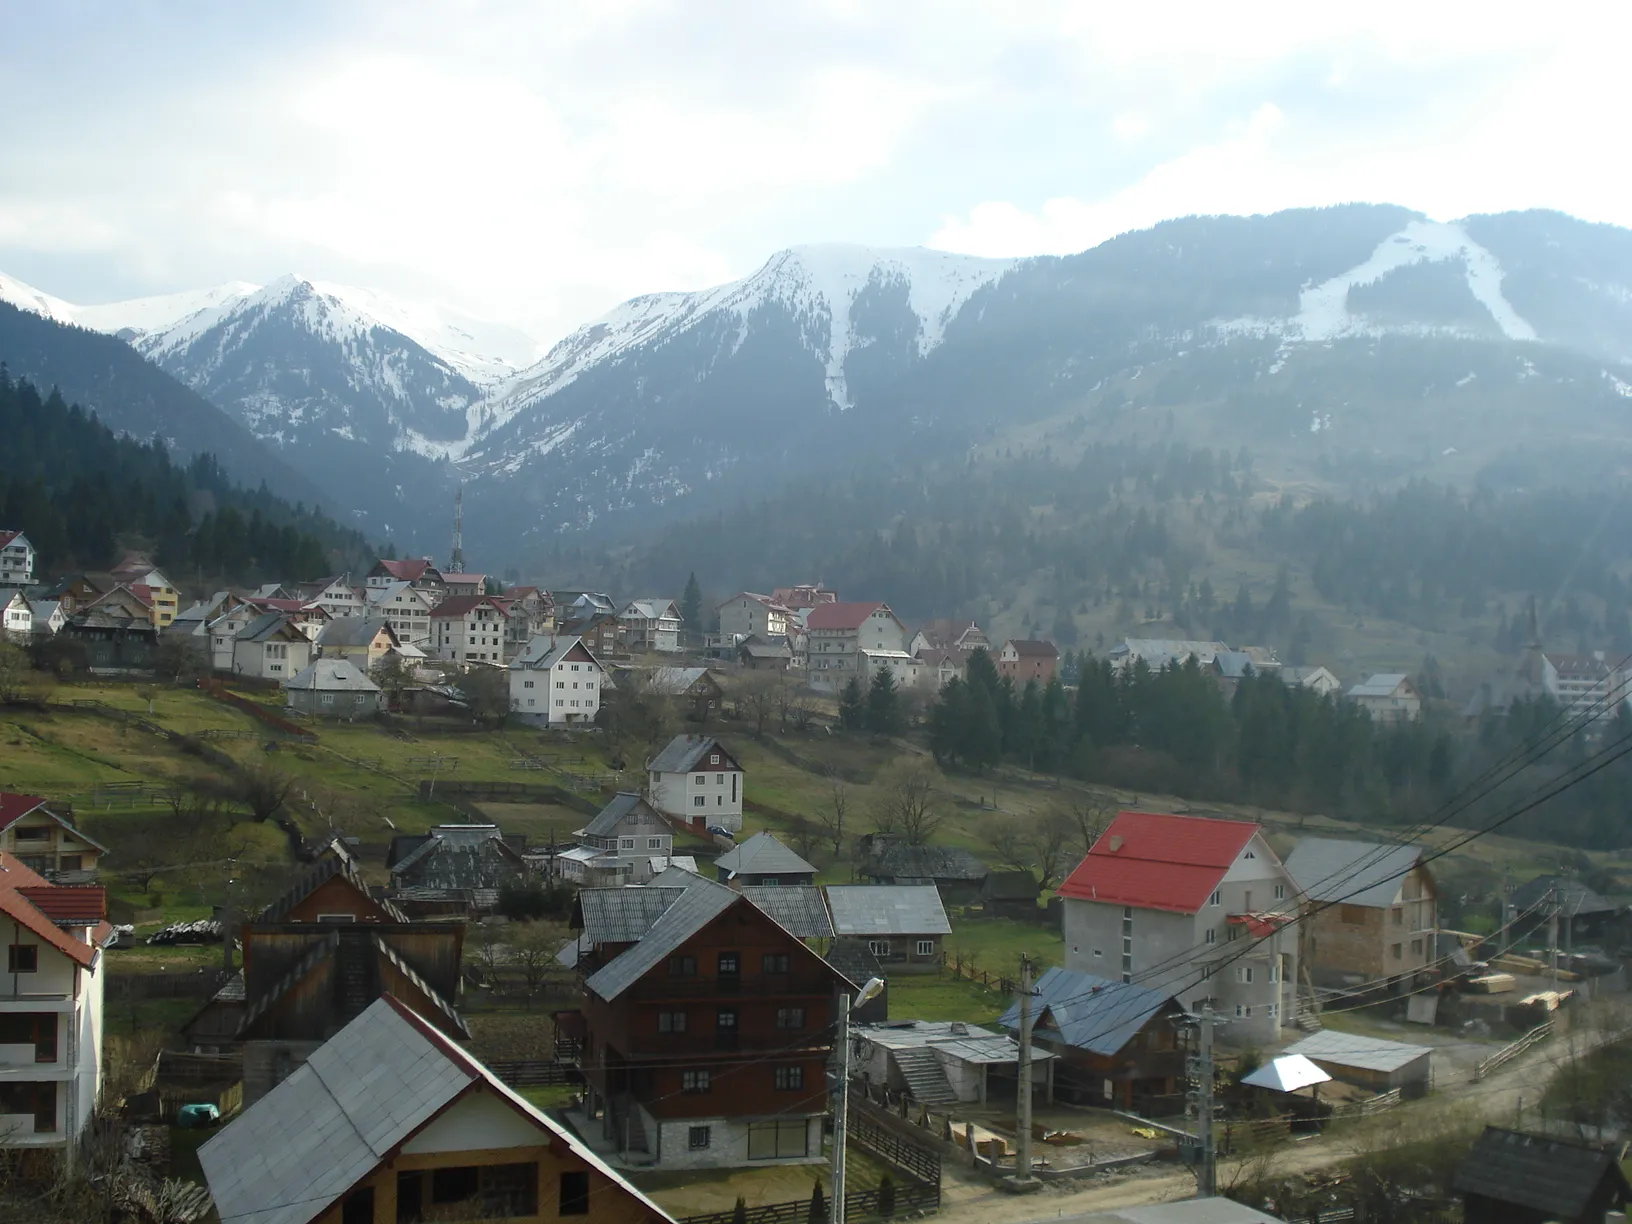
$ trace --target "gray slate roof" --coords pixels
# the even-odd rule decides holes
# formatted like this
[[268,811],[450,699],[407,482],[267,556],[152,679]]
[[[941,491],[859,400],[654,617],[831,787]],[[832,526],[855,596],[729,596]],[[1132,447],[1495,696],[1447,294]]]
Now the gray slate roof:
[[321,692],[378,693],[380,688],[370,678],[348,660],[341,658],[316,659],[293,677],[283,682],[285,688]]
[[680,696],[689,693],[692,687],[709,675],[709,669],[704,667],[671,667],[654,668],[650,673],[649,684],[652,690],[657,693],[672,696]]
[[651,762],[648,768],[651,772],[668,773],[688,773],[696,769],[699,761],[718,741],[714,736],[683,734],[675,737]]
[[1366,697],[1389,697],[1408,676],[1403,673],[1379,673],[1371,676],[1365,681],[1354,685],[1347,691],[1350,698]]
[[1138,1207],[1126,1207],[1109,1211],[1056,1219],[1052,1224],[1283,1224],[1281,1219],[1223,1197],[1214,1197]]
[[825,957],[826,962],[858,989],[871,979],[883,977],[882,965],[865,940],[857,939],[842,939],[835,941]]
[[1286,869],[1302,892],[1315,901],[1337,901],[1367,907],[1387,907],[1394,904],[1406,876],[1421,858],[1422,848],[1417,846],[1398,846],[1313,837],[1300,841],[1286,862]]
[[1542,875],[1517,888],[1510,901],[1521,911],[1533,908],[1542,901],[1548,892],[1556,888],[1559,907],[1565,917],[1617,912],[1621,907],[1578,881],[1554,875]]
[[1624,1188],[1628,1186],[1613,1153],[1599,1148],[1487,1126],[1458,1171],[1452,1185],[1453,1191],[1478,1195],[1545,1214],[1547,1218],[1574,1219],[1582,1216],[1606,1176]]
[[519,853],[506,843],[498,827],[491,825],[440,826],[432,830],[425,841],[390,867],[394,882],[404,885],[441,890],[496,890],[508,879],[522,870],[524,865]]
[[972,853],[962,848],[887,844],[878,851],[873,864],[868,870],[872,875],[914,879],[981,881],[989,873],[989,867]]
[[769,832],[759,832],[716,859],[715,866],[733,875],[814,874],[817,869]]
[[741,890],[743,895],[780,925],[799,939],[830,938],[834,935],[832,922],[819,887],[811,885],[745,885]]
[[247,623],[236,636],[236,640],[253,642],[266,640],[271,637],[290,620],[286,613],[274,611],[262,614]]
[[1283,1055],[1299,1054],[1314,1061],[1387,1073],[1397,1070],[1432,1052],[1431,1048],[1363,1036],[1351,1033],[1328,1030],[1316,1033],[1297,1042],[1281,1051]]
[[608,943],[630,943],[640,940],[687,889],[683,887],[653,886],[582,888],[576,899],[575,925],[581,925],[585,936],[591,944]]
[[478,1084],[506,1099],[539,1129],[541,1142],[560,1143],[664,1220],[666,1215],[595,1156],[574,1135],[517,1096],[477,1062],[388,999],[380,999],[343,1028],[289,1076],[201,1147],[198,1155],[222,1224],[309,1224],[388,1158],[398,1146]]
[[[1082,972],[1051,967],[1036,983],[1037,996],[1033,1002],[1034,1032],[1053,1034],[1035,1026],[1046,1008],[1061,1038],[1067,1045],[1109,1057],[1117,1054],[1143,1027],[1149,1019],[1172,1001],[1172,996],[1143,986],[1104,979]],[[1017,1032],[1019,1027],[1019,1001],[1014,1002],[998,1021],[1001,1028]]]
[[661,826],[665,833],[670,831],[666,823],[645,801],[638,793],[620,792],[585,826],[583,832],[588,835],[607,837],[615,836],[621,823],[638,808],[644,808],[651,818],[637,823],[654,823]]
[[637,943],[587,979],[584,985],[607,1002],[614,1000],[709,922],[741,899],[738,894],[723,886],[700,880],[701,885],[685,889]]
[[828,887],[826,891],[835,934],[839,936],[871,936],[948,934],[951,929],[937,890],[933,885],[844,885]]
[[382,629],[389,629],[388,622],[384,618],[368,617],[339,617],[325,624],[317,636],[316,645],[326,648],[362,647],[370,645]]

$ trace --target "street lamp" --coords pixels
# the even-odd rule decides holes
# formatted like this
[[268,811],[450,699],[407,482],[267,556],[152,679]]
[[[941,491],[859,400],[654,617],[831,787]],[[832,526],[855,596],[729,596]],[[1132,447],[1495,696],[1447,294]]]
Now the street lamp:
[[852,1000],[848,992],[840,992],[838,1000],[837,1036],[838,1040],[838,1076],[832,1158],[830,1224],[845,1224],[845,1161],[847,1134],[848,1088],[850,1074],[851,1006],[861,1006],[879,995],[886,985],[882,978],[875,976],[870,978]]

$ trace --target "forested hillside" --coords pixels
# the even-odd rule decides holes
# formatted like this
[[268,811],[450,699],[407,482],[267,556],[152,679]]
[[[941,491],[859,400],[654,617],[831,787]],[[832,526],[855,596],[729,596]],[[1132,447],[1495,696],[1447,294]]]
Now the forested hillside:
[[883,599],[908,621],[935,615],[973,615],[1001,635],[1047,636],[1063,648],[1106,649],[1122,636],[1213,638],[1275,647],[1287,663],[1325,662],[1348,674],[1363,668],[1419,671],[1427,654],[1459,659],[1477,676],[1520,643],[1512,627],[1531,594],[1538,598],[1547,645],[1556,650],[1631,648],[1632,504],[1594,488],[1538,490],[1489,484],[1464,493],[1420,481],[1344,501],[1259,476],[1252,457],[1183,445],[1093,444],[1066,458],[1041,451],[889,476],[874,470],[788,488],[782,494],[662,532],[651,546],[612,555],[557,549],[548,572],[603,580],[617,589],[678,590],[691,570],[714,595],[818,577],[850,598]]
[[36,547],[42,575],[73,568],[96,569],[109,565],[120,547],[148,547],[176,581],[306,579],[367,563],[368,548],[362,536],[301,505],[291,506],[262,487],[251,492],[232,482],[212,455],[198,454],[179,467],[163,444],[121,436],[55,390],[43,398],[31,382],[14,380],[0,365],[0,436],[5,439],[6,461],[0,468],[0,526],[22,530]]

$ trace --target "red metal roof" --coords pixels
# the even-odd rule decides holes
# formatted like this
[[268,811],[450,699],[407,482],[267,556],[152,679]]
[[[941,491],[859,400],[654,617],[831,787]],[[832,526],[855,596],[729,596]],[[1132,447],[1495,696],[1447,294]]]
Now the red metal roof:
[[90,944],[79,941],[56,925],[23,891],[48,890],[56,888],[11,855],[0,851],[0,911],[81,966],[90,966],[95,956],[96,948]]
[[44,805],[46,801],[40,797],[0,791],[0,832],[5,829],[18,819]]
[[887,605],[879,602],[841,603],[841,602],[819,604],[811,610],[806,622],[807,628],[814,630],[832,630],[847,631],[859,629],[872,614]]
[[106,890],[100,886],[46,885],[40,886],[22,886],[16,890],[29,900],[38,910],[55,923],[75,923],[94,924],[106,917]]
[[1187,913],[1197,913],[1260,826],[1252,822],[1126,811],[1120,812],[1057,892],[1064,897]]
[[459,595],[446,597],[430,611],[431,618],[459,618],[483,604],[487,604],[502,612],[506,611],[508,605],[502,605],[493,597],[485,595]]
[[380,559],[377,563],[378,567],[383,569],[394,578],[400,581],[416,581],[423,577],[430,564],[429,559]]

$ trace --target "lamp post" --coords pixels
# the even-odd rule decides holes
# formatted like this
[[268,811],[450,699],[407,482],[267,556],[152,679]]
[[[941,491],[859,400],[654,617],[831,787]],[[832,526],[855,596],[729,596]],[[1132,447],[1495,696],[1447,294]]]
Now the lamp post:
[[[847,991],[841,991],[838,997],[838,1016],[836,1028],[838,1049],[837,1068],[838,1085],[835,1100],[835,1116],[832,1155],[830,1224],[845,1224],[845,1160],[848,1125],[847,1121],[850,1068],[850,1018],[852,999]],[[872,977],[854,997],[854,1005],[863,1005],[879,994],[886,984],[880,977]]]

